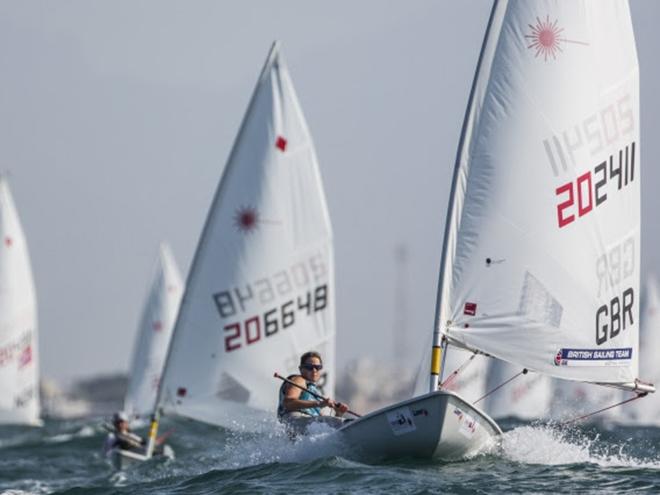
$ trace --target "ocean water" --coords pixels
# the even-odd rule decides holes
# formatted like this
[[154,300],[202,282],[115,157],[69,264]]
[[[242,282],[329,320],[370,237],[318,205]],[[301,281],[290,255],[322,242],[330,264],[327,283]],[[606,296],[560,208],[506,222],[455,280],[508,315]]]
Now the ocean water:
[[275,423],[262,434],[236,432],[181,419],[164,421],[161,431],[174,429],[169,442],[176,452],[176,459],[165,461],[153,460],[118,472],[101,454],[101,446],[106,434],[100,419],[83,421],[49,421],[41,428],[0,427],[0,494],[122,494],[293,493],[297,494],[352,493],[546,493],[660,493],[660,428],[592,424],[569,428],[542,424],[502,421],[501,425],[505,431],[500,444],[491,451],[463,461],[446,463],[408,459],[395,462],[371,464],[358,461],[322,426],[310,436],[292,443]]

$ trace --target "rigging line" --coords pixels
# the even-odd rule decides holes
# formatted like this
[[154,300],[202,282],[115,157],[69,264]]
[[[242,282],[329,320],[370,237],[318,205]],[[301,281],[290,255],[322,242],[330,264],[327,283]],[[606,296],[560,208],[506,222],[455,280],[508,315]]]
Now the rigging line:
[[528,373],[528,371],[525,367],[524,369],[513,376],[499,385],[493,389],[489,391],[484,395],[472,403],[476,404],[485,398],[501,388],[521,375],[524,375]]
[[639,399],[644,397],[649,394],[646,392],[642,392],[633,397],[618,403],[609,406],[601,409],[579,417],[560,423],[559,426],[563,426],[569,424],[582,420],[600,413],[618,406],[624,405],[625,404]]
[[453,380],[477,355],[479,353],[475,351],[461,366],[451,373],[445,381],[441,383],[439,388],[441,389],[443,388]]

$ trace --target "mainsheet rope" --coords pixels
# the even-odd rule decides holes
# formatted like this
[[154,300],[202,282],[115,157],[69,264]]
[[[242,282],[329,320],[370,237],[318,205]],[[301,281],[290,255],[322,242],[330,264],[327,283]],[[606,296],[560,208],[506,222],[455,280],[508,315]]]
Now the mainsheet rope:
[[522,375],[528,374],[528,370],[526,368],[521,371],[496,387],[488,392],[484,395],[475,401],[474,400],[474,404],[476,404],[485,398],[501,388],[505,385],[512,381],[516,378]]
[[649,394],[646,392],[642,392],[633,397],[623,401],[613,404],[609,406],[587,414],[582,416],[577,417],[567,421],[560,423],[560,427],[561,426],[577,422],[595,415],[618,406],[637,400],[644,397]]

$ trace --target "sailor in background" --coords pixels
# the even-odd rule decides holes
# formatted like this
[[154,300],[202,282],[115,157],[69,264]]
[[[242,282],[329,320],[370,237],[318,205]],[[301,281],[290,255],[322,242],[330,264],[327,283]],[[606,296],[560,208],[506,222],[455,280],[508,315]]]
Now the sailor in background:
[[130,432],[127,413],[122,412],[118,412],[113,415],[112,425],[114,429],[107,435],[104,445],[104,452],[108,455],[113,449],[130,450],[143,450],[146,443],[145,439],[131,432]]
[[[340,427],[343,423],[342,415],[349,410],[349,406],[328,398],[321,400],[315,397],[312,392],[323,397],[323,393],[317,385],[323,368],[322,359],[319,353],[311,351],[301,355],[299,370],[301,375],[292,375],[287,378],[310,392],[306,391],[287,383],[282,384],[279,391],[278,419],[287,425],[291,433],[303,433],[311,423],[322,422],[334,427]],[[323,408],[330,408],[335,415],[327,415],[323,413]]]

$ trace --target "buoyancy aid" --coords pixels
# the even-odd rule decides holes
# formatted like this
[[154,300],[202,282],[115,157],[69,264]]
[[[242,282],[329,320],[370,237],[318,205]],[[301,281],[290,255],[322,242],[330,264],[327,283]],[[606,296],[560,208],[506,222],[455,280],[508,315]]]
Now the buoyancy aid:
[[[278,417],[281,417],[289,412],[284,406],[285,392],[287,387],[292,386],[285,382],[282,385],[279,390],[279,400],[277,412]],[[312,408],[308,408],[299,410],[297,411],[311,416],[321,416],[321,408],[317,407]],[[322,396],[322,391],[318,388],[314,382],[306,381],[306,388],[310,391],[319,395]],[[299,398],[301,400],[306,400],[315,401],[319,399],[307,391],[301,391]],[[290,380],[301,375],[291,375],[287,377]]]

